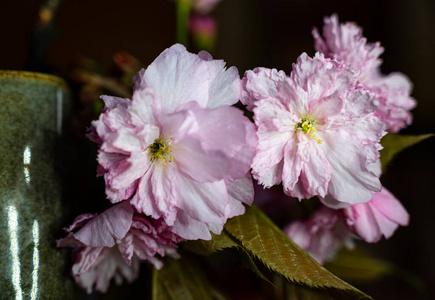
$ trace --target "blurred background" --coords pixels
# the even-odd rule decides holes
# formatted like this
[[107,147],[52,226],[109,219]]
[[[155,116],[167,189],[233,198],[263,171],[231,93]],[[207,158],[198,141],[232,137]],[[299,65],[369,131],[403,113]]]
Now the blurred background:
[[[435,133],[435,61],[433,57],[435,46],[435,1],[425,0],[392,0],[388,1],[370,0],[223,0],[211,14],[218,24],[216,47],[212,56],[225,60],[228,66],[237,66],[241,75],[247,70],[260,66],[281,69],[290,74],[291,65],[303,51],[313,56],[314,48],[311,33],[313,26],[322,28],[323,18],[337,12],[341,22],[352,21],[363,27],[365,35],[370,42],[380,41],[384,48],[382,71],[386,73],[399,71],[407,75],[414,84],[413,96],[418,102],[412,125],[400,133],[407,134]],[[85,112],[86,93],[83,89],[83,73],[77,74],[78,65],[114,78],[118,75],[120,66],[130,65],[131,71],[141,65],[147,66],[166,48],[175,43],[175,10],[173,1],[129,0],[122,1],[104,0],[45,1],[33,0],[1,0],[0,5],[0,69],[40,71],[58,75],[69,81],[76,99],[75,108]],[[382,178],[383,184],[401,200],[411,216],[410,226],[399,228],[391,239],[364,246],[365,250],[398,266],[414,280],[418,286],[423,282],[427,291],[419,291],[400,276],[387,276],[372,282],[350,282],[376,299],[435,299],[435,260],[432,256],[435,252],[435,199],[434,195],[435,177],[435,138],[431,138],[404,151],[397,157]],[[101,189],[102,179],[94,179],[96,147],[91,146],[89,150],[78,152],[71,151],[70,155],[83,164],[75,166],[82,172],[91,174],[92,179],[79,181],[80,189],[72,191],[73,197],[89,197],[97,184]],[[79,121],[75,120],[76,139],[85,146],[91,143],[83,138],[86,127],[95,116],[89,113]],[[95,201],[85,205],[79,202],[74,209],[79,212],[91,212],[102,211]],[[100,90],[89,88],[90,97]],[[127,90],[121,85],[118,91],[120,95]],[[45,11],[41,6],[52,8]]]

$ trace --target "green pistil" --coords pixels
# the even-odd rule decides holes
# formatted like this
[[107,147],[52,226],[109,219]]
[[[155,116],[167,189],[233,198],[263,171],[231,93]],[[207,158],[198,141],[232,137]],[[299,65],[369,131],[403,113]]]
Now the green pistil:
[[295,127],[295,130],[301,130],[305,132],[303,133],[309,133],[314,130],[315,132],[314,125],[314,121],[307,117],[303,117],[302,119],[301,117],[301,122],[297,123]]
[[163,166],[166,166],[166,160],[167,160],[172,163],[173,159],[173,157],[169,154],[172,152],[172,148],[174,148],[169,144],[171,144],[172,138],[165,140],[165,139],[161,137],[157,139],[156,139],[153,144],[152,143],[149,147],[150,160],[153,162],[159,161],[163,162]]
[[310,137],[314,140],[319,144],[323,143],[321,142],[323,141],[314,134],[314,133],[316,130],[316,128],[314,126],[316,122],[310,118],[306,117],[302,117],[300,122],[295,125],[295,131],[301,130]]

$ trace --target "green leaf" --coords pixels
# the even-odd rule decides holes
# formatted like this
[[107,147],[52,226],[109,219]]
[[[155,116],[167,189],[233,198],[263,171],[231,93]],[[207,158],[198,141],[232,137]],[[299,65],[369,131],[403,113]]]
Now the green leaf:
[[367,253],[365,253],[360,247],[355,250],[350,251],[344,249],[338,253],[334,261],[327,264],[326,267],[335,274],[346,280],[364,282],[372,281],[384,276],[394,276],[402,280],[407,284],[418,292],[422,294],[426,292],[426,286],[422,279],[413,273],[398,266],[390,262],[374,257]]
[[244,248],[240,247],[240,251],[239,251],[243,265],[252,271],[260,278],[267,282],[273,286],[276,286],[268,279],[267,279],[259,269],[255,262],[251,256],[249,252],[247,252]]
[[248,268],[256,274],[257,276],[273,285],[260,271],[249,253],[240,245],[235,240],[226,230],[223,230],[220,235],[212,234],[212,240],[208,241],[204,240],[187,241],[182,243],[182,248],[193,253],[207,256],[219,251],[230,248],[237,248],[239,252],[241,260],[244,266]]
[[220,251],[226,248],[231,248],[235,247],[236,248],[240,247],[240,246],[224,229],[221,234],[217,235],[211,232],[212,240],[208,241],[204,240],[200,240],[188,241],[181,243],[182,249],[192,252],[196,254],[208,256],[218,251]]
[[152,300],[194,300],[199,299],[210,300],[214,299],[212,295],[214,290],[212,286],[198,264],[187,255],[183,255],[183,259],[176,260],[167,257],[164,261],[164,267],[160,270],[154,270],[153,275],[153,285]]
[[233,218],[226,223],[225,228],[233,237],[237,239],[246,250],[260,260],[270,269],[285,277],[289,281],[307,286],[307,287],[326,290],[337,298],[348,299],[370,299],[372,298],[337,277],[320,265],[294,243],[262,212],[256,206],[249,208],[248,206],[244,215]]
[[407,148],[424,140],[430,137],[434,136],[434,134],[409,135],[408,135],[388,134],[382,138],[381,144],[384,148],[380,152],[380,157],[382,165],[382,169],[384,172],[387,166],[396,154]]
[[372,257],[365,253],[357,249],[352,251],[347,250],[343,250],[339,252],[333,262],[328,263],[325,267],[335,274],[347,280],[360,281],[368,281],[375,280],[385,275],[392,273],[394,267],[391,263]]

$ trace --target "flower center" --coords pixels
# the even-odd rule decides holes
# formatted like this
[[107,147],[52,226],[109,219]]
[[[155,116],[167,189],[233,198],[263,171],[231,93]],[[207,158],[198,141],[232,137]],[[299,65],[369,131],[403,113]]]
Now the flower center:
[[314,126],[316,122],[312,119],[308,117],[302,117],[300,122],[295,125],[295,131],[301,130],[310,137],[314,140],[319,144],[323,143],[322,142],[322,140],[315,135],[314,132],[317,131]]
[[172,138],[166,139],[162,138],[164,137],[158,137],[154,142],[154,143],[149,146],[149,153],[151,162],[161,161],[163,164],[163,166],[166,166],[166,162],[167,160],[170,164],[173,160],[173,156],[171,156],[171,151],[172,153],[173,147],[171,146],[172,142]]

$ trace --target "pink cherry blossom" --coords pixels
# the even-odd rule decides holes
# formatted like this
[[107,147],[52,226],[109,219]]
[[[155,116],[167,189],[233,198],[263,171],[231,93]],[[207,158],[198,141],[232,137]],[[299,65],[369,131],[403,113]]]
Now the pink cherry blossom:
[[340,203],[349,204],[363,203],[371,200],[374,192],[380,191],[381,187],[379,176],[370,170],[370,165],[377,161],[381,147],[379,141],[385,133],[384,124],[374,113],[376,105],[371,93],[362,88],[359,83],[357,73],[335,60],[324,58],[323,54],[318,54],[312,59],[304,53],[298,59],[290,76],[274,69],[258,68],[246,72],[242,82],[243,89],[241,101],[253,110],[259,143],[252,165],[253,176],[267,188],[282,182],[285,194],[301,199],[306,198],[331,196]]
[[155,255],[163,256],[168,255],[178,259],[176,243],[183,240],[171,232],[168,227],[163,221],[159,220],[152,222],[139,215],[133,215],[133,210],[129,202],[125,201],[116,205],[99,215],[95,214],[84,214],[79,216],[74,220],[73,224],[65,229],[69,234],[66,238],[58,240],[57,247],[74,247],[75,257],[72,273],[77,284],[91,293],[94,289],[101,292],[106,292],[113,278],[117,284],[122,284],[123,278],[130,283],[137,278],[140,260],[147,260],[159,269],[164,265]]
[[240,81],[237,69],[233,67],[226,69],[223,61],[214,59],[207,53],[191,54],[180,44],[165,50],[146,70],[141,70],[133,79],[135,85],[132,100],[106,96],[101,96],[105,103],[105,110],[97,121],[93,121],[94,133],[93,140],[101,141],[98,158],[100,166],[99,173],[105,177],[107,197],[114,203],[128,199],[138,211],[155,219],[161,219],[172,228],[173,232],[186,239],[212,239],[209,231],[220,233],[227,219],[244,213],[243,203],[251,204],[253,200],[253,187],[249,171],[257,142],[254,125],[244,116],[241,110],[230,106],[238,101],[240,94]]
[[359,79],[367,89],[375,93],[379,105],[376,111],[376,115],[382,119],[387,125],[390,132],[397,132],[408,125],[412,122],[412,117],[409,111],[416,106],[416,102],[410,95],[412,89],[412,85],[410,81],[404,74],[398,73],[392,73],[386,76],[382,75],[380,71],[381,60],[378,58],[384,51],[379,42],[374,44],[368,43],[362,34],[362,29],[353,23],[339,24],[337,15],[333,15],[324,19],[323,39],[316,28],[313,31],[316,50],[322,52],[327,57],[336,59],[350,66],[354,69],[360,72]]
[[407,212],[400,202],[384,187],[380,192],[374,194],[373,198],[370,202],[362,204],[356,204],[344,209],[347,224],[350,230],[367,242],[372,243],[378,242],[383,237],[390,238],[399,225],[405,226],[408,225],[409,220],[409,216]]
[[354,246],[351,232],[346,227],[343,215],[340,210],[334,210],[326,207],[322,207],[309,219],[305,221],[296,221],[288,225],[284,228],[284,232],[300,247],[316,260],[318,263],[322,264],[333,259],[337,251],[344,246],[351,250]]

